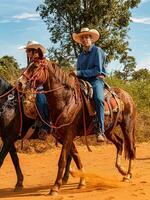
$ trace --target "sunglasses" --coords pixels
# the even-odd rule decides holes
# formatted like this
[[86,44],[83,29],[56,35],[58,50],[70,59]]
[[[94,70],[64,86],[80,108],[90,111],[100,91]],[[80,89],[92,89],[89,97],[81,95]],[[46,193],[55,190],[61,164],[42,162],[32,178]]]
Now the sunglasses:
[[37,51],[37,50],[32,48],[28,48],[27,50],[26,48],[26,52],[32,52],[36,53]]

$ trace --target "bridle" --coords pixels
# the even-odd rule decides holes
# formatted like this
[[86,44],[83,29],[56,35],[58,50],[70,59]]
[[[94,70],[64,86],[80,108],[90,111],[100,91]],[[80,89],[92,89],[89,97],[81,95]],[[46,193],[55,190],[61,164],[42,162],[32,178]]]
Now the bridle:
[[47,65],[39,65],[33,74],[32,77],[29,77],[27,74],[27,73],[29,69],[33,63],[32,62],[22,74],[22,76],[23,76],[27,79],[27,83],[29,83],[29,84],[32,88],[36,88],[36,82],[43,72],[45,73],[45,78],[41,83],[42,86],[46,81],[48,76],[48,72],[47,72],[48,70]]
[[[29,89],[28,92],[29,93],[35,94],[44,93],[44,94],[56,91],[65,87],[66,86],[60,86],[60,87],[48,90],[37,91],[36,86],[36,82],[43,72],[44,70],[45,74],[45,78],[41,83],[42,86],[47,80],[48,76],[48,66],[46,65],[39,66],[35,71],[32,77],[29,77],[27,74],[27,73],[29,69],[33,63],[33,61],[21,75],[20,77],[23,76],[25,77],[27,81],[26,85],[26,89]],[[17,90],[20,92],[25,94],[26,93],[27,93],[26,91],[20,90],[18,86],[17,85]],[[31,87],[33,89],[31,92]]]

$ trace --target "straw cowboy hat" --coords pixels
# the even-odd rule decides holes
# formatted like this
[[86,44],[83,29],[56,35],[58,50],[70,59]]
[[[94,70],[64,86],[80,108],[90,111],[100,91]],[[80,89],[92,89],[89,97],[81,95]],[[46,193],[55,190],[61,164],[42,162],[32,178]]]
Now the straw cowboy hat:
[[82,28],[80,32],[81,33],[73,33],[72,36],[74,41],[78,43],[81,43],[81,36],[86,35],[90,35],[92,38],[92,42],[94,43],[99,39],[100,35],[98,31],[96,29]]
[[28,41],[26,45],[24,46],[19,47],[18,49],[30,49],[31,48],[36,49],[40,48],[44,55],[46,52],[46,48],[42,45],[36,41]]

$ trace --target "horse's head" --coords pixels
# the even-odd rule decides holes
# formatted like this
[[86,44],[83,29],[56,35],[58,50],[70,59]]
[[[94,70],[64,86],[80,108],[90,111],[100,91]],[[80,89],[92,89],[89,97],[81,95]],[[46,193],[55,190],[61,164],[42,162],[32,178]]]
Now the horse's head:
[[28,66],[26,70],[25,70],[17,81],[17,86],[19,91],[23,91],[33,88],[31,89],[36,89],[39,85],[43,85],[47,79],[47,61],[45,60],[43,60],[38,63],[39,64],[32,63]]

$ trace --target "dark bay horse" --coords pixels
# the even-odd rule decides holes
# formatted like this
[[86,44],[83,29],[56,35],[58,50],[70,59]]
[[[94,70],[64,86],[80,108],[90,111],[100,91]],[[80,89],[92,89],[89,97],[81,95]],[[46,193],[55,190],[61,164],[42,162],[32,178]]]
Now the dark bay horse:
[[[62,184],[62,179],[67,157],[70,150],[73,157],[79,170],[83,171],[83,166],[79,157],[78,151],[73,143],[74,139],[78,136],[89,135],[94,133],[93,129],[90,130],[91,125],[91,121],[93,121],[93,117],[89,115],[87,110],[83,103],[78,80],[76,76],[70,76],[61,69],[56,63],[49,61],[48,60],[46,65],[41,67],[36,67],[34,64],[27,68],[20,78],[18,80],[18,85],[20,90],[25,92],[27,89],[35,87],[39,85],[39,84],[43,84],[44,88],[47,98],[52,119],[52,122],[55,126],[56,130],[54,136],[60,138],[63,144],[58,164],[58,171],[56,180],[54,185],[51,190],[50,194],[54,195],[58,193],[59,189]],[[127,179],[131,179],[131,162],[135,157],[135,126],[136,110],[135,105],[130,95],[125,91],[119,88],[113,88],[114,91],[122,103],[122,110],[113,115],[113,121],[110,116],[105,116],[105,133],[107,137],[116,147],[117,151],[116,162],[116,166],[120,173]],[[129,160],[127,171],[121,165],[121,158],[123,150],[124,146],[125,157]],[[119,126],[120,126],[123,134],[118,133],[114,132],[114,127]],[[85,185],[85,181],[83,177],[82,182],[80,179],[80,186]]]
[[[9,152],[17,175],[17,182],[15,186],[15,191],[19,190],[23,188],[23,174],[20,167],[19,160],[14,143],[16,141],[23,138],[28,130],[33,124],[34,120],[29,118],[24,114],[22,106],[22,102],[20,102],[21,104],[21,108],[22,112],[20,113],[18,101],[19,101],[18,97],[18,93],[16,89],[12,87],[9,83],[0,77],[0,136],[3,142],[3,144],[2,148],[0,152],[0,167],[1,167],[5,158]],[[69,174],[69,168],[71,160],[71,156],[68,156],[68,157],[65,174],[64,179],[67,183],[67,181]],[[35,131],[31,137],[33,139],[37,139],[39,134]],[[21,113],[22,115],[22,126],[21,123]],[[21,136],[18,135],[21,130]]]

